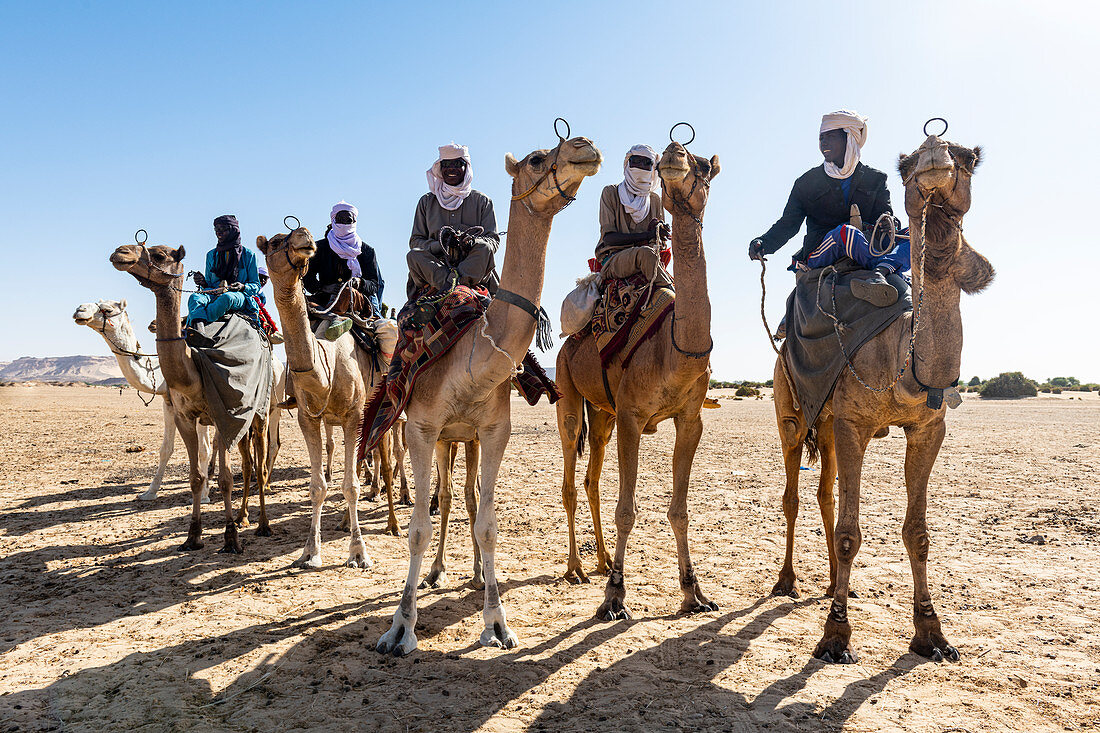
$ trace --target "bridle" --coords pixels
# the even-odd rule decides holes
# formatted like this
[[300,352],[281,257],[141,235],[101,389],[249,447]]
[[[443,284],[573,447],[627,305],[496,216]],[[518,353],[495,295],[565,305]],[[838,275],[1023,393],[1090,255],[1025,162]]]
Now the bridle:
[[[117,313],[113,313],[109,316],[101,305],[97,303],[97,313],[103,321],[103,330],[99,332],[107,342],[110,350],[117,355],[132,357],[136,359],[149,358],[158,358],[156,354],[146,354],[122,348],[107,332],[108,323],[117,316],[122,315],[124,311],[120,309]],[[155,398],[156,393],[147,401],[141,396],[141,392],[135,390],[139,398],[146,407],[150,405]],[[149,373],[152,378],[157,366],[150,362],[143,366]],[[155,377],[153,381],[155,390],[156,382]]]
[[702,170],[697,161],[696,157],[689,151],[687,146],[695,140],[695,131],[692,125],[686,122],[679,122],[670,129],[669,137],[671,142],[676,142],[673,137],[674,130],[681,125],[687,126],[691,131],[691,137],[686,143],[680,143],[691,166],[691,172],[693,177],[692,184],[685,198],[679,198],[674,191],[669,190],[665,187],[662,178],[662,187],[667,193],[669,199],[675,208],[692,219],[701,229],[703,225],[701,218],[688,208],[688,204],[700,184],[709,191],[710,181],[702,175]]
[[[554,131],[559,138],[559,142],[552,152],[553,160],[546,172],[539,177],[531,187],[521,194],[511,196],[511,201],[520,201],[531,215],[536,215],[526,200],[549,177],[552,181],[555,191],[567,202],[562,206],[562,210],[576,200],[576,196],[571,196],[564,191],[558,178],[558,161],[562,146],[567,140],[571,132],[569,124],[565,119],[559,117],[554,120]],[[557,125],[559,121],[566,124],[566,133],[563,137],[557,130]]]

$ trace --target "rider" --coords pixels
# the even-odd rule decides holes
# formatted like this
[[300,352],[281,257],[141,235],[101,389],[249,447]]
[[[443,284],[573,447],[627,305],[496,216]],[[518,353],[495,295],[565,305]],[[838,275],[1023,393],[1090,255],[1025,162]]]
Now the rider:
[[205,273],[195,273],[194,279],[200,289],[225,289],[220,293],[199,292],[191,295],[188,300],[188,324],[216,321],[229,313],[238,312],[255,321],[258,315],[258,304],[255,297],[260,291],[260,285],[256,257],[252,251],[242,245],[241,235],[237,218],[232,215],[225,215],[215,218],[213,225],[217,240],[217,246],[208,252],[206,259]]
[[[484,286],[492,296],[500,283],[495,267],[494,256],[499,246],[499,237],[492,201],[488,196],[472,188],[472,169],[468,148],[452,143],[439,148],[439,157],[427,171],[427,180],[430,191],[420,198],[416,208],[407,258],[409,269],[407,295],[411,301],[418,292],[426,288],[439,292],[449,291],[454,283],[471,287]],[[454,237],[450,230],[460,235],[476,227],[469,237]],[[440,243],[440,232],[446,227],[450,228],[444,235]]]
[[595,251],[595,268],[602,273],[603,278],[624,278],[639,273],[659,286],[671,287],[672,281],[664,267],[669,262],[670,250],[661,243],[670,237],[658,191],[659,179],[656,169],[657,154],[650,146],[639,144],[629,149],[624,160],[624,181],[606,186],[601,194],[599,217],[601,236]]
[[[374,318],[381,315],[380,305],[384,284],[374,249],[360,238],[356,230],[358,211],[356,207],[343,200],[331,207],[330,222],[324,237],[316,241],[316,252],[303,279],[303,286],[308,301],[313,308],[323,310],[332,305],[345,284],[360,294],[369,306]],[[352,319],[333,314],[327,321],[324,338],[334,340],[351,329]]]
[[819,133],[819,147],[825,160],[824,164],[811,169],[796,180],[781,218],[764,234],[749,244],[749,258],[758,260],[777,251],[797,233],[805,219],[807,230],[802,248],[794,255],[790,269],[795,272],[830,265],[845,255],[871,273],[851,280],[852,295],[880,307],[892,305],[899,297],[899,290],[886,279],[887,275],[909,270],[908,251],[901,246],[885,252],[868,241],[880,216],[885,215],[892,221],[893,217],[886,174],[860,162],[860,152],[867,139],[866,119],[854,112],[841,110],[823,116]]

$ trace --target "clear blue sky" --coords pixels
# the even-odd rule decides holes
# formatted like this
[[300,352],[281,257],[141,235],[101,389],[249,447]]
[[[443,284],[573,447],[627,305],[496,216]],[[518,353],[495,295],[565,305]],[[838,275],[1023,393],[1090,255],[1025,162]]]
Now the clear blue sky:
[[[815,143],[821,113],[851,107],[871,118],[863,161],[888,172],[894,200],[902,198],[895,158],[920,144],[924,119],[939,115],[950,119],[950,140],[986,148],[965,230],[971,243],[995,264],[999,276],[986,294],[964,298],[964,378],[1016,369],[1038,378],[1069,374],[1100,382],[1100,340],[1095,333],[1094,258],[1100,239],[1092,222],[1095,175],[1100,166],[1096,133],[1098,60],[1094,38],[1100,4],[1055,2],[609,3],[556,1],[552,3],[48,3],[7,1],[0,5],[0,94],[5,112],[0,141],[0,245],[7,266],[0,271],[0,358],[107,353],[101,339],[69,318],[77,303],[123,296],[140,331],[153,315],[153,296],[108,264],[108,254],[143,226],[154,243],[186,245],[193,268],[213,242],[211,220],[224,212],[238,215],[247,242],[281,231],[284,214],[295,214],[319,236],[334,202],[345,198],[360,207],[360,233],[378,250],[390,304],[400,300],[412,213],[438,145],[454,140],[470,146],[476,186],[493,198],[504,229],[510,188],[502,157],[553,144],[551,121],[559,114],[602,149],[608,163],[553,225],[544,302],[553,319],[596,244],[599,189],[620,179],[622,155],[636,141],[663,149],[671,123],[689,119],[699,132],[693,150],[723,159],[707,213],[705,239],[714,312],[714,375],[723,379],[770,377],[773,359],[759,322],[758,268],[745,255],[747,243],[777,219],[795,177],[821,161]],[[797,239],[771,261],[769,314],[777,321],[793,279],[780,266]]]

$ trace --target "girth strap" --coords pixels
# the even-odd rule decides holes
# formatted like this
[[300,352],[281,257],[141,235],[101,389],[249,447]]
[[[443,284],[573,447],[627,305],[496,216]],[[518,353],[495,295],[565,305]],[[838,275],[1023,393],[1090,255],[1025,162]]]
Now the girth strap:
[[524,311],[536,321],[536,332],[535,341],[539,349],[544,352],[553,347],[551,324],[548,315],[542,307],[536,306],[529,300],[520,295],[499,287],[494,298],[513,305]]

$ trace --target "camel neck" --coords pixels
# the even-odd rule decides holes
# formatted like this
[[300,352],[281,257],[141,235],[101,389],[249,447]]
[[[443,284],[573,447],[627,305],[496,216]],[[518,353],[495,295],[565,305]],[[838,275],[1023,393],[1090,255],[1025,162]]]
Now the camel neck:
[[[673,311],[676,347],[684,351],[701,353],[709,350],[712,346],[711,327],[711,307],[707,286],[706,264],[703,246],[701,225],[690,216],[674,211],[672,217],[672,247],[676,297]],[[709,361],[705,359],[694,358],[690,361],[705,367]]]
[[140,392],[157,394],[162,385],[163,380],[160,373],[159,360],[150,356],[136,357],[130,354],[118,353],[119,349],[140,354],[141,348],[127,319],[123,325],[119,326],[110,337],[105,331],[100,332],[115,355],[124,377],[130,385]]
[[[945,388],[951,385],[960,375],[963,335],[960,302],[961,289],[950,275],[943,277],[931,277],[926,273],[930,268],[926,259],[923,299],[914,345],[913,370],[921,383],[930,387]],[[918,222],[911,224],[911,250],[913,254],[912,293],[915,307],[920,296],[922,280],[919,265],[919,249],[922,245]],[[927,250],[943,250],[930,241]]]
[[163,285],[155,288],[157,330],[156,347],[162,374],[169,389],[182,392],[189,390],[198,383],[198,377],[193,365],[189,348],[183,339],[180,319],[181,301],[181,293]]
[[[539,307],[544,280],[547,246],[553,218],[532,215],[521,202],[513,201],[510,208],[506,250],[501,272],[500,288],[521,296]],[[495,299],[486,313],[486,332],[497,345],[517,361],[521,361],[534,338],[536,323],[528,313],[513,305]]]
[[310,327],[306,302],[299,277],[283,276],[271,279],[274,290],[274,300],[279,313],[284,334],[288,368],[295,372],[304,373],[314,368],[314,351],[316,339]]

